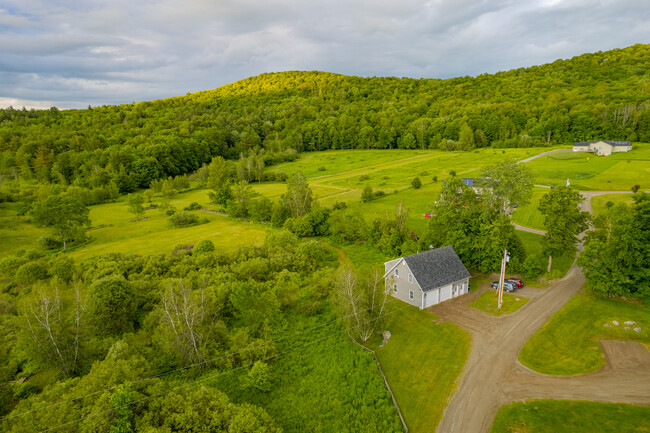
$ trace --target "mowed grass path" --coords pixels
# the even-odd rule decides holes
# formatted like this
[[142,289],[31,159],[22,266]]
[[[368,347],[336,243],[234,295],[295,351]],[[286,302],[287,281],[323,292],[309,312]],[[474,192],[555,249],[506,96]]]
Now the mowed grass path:
[[490,432],[495,433],[554,433],[561,432],[584,433],[646,433],[650,431],[650,407],[625,404],[578,401],[534,400],[524,403],[515,403],[502,407],[497,414]]
[[369,340],[368,347],[375,351],[403,414],[410,432],[414,433],[435,431],[450,397],[456,388],[456,381],[469,355],[470,335],[452,323],[436,324],[437,316],[402,302],[395,300],[393,306],[397,310],[390,315],[388,328],[392,335],[384,347],[380,349],[381,338],[376,336]]
[[[541,373],[556,375],[578,375],[598,370],[606,363],[598,340],[632,340],[650,345],[650,310],[645,306],[612,299],[608,299],[584,294],[579,294],[574,297],[533,335],[524,345],[519,355],[519,360],[528,367]],[[624,321],[634,321],[638,324],[632,327],[641,327],[643,332],[637,333],[632,329],[624,330]],[[613,320],[619,321],[619,326],[604,327],[604,324],[611,324]]]

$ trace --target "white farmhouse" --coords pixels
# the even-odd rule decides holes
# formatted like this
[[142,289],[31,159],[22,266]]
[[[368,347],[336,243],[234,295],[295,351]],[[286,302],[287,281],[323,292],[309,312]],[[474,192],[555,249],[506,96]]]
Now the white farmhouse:
[[600,155],[609,155],[615,152],[626,152],[632,149],[631,141],[614,141],[603,140],[599,141],[574,142],[573,147],[573,151],[591,152]]

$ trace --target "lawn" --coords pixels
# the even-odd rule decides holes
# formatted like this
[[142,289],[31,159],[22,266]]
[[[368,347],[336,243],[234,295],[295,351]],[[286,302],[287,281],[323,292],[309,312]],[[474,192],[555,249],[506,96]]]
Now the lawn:
[[[605,359],[598,341],[611,339],[639,341],[646,344],[650,344],[650,309],[642,305],[583,294],[579,294],[574,297],[525,343],[519,355],[519,359],[524,365],[544,374],[563,375],[572,375],[583,374],[597,370],[605,364]],[[643,330],[639,333],[624,329],[623,322],[632,320]],[[618,326],[605,327],[604,324],[610,323],[615,320],[622,324]]]
[[381,340],[378,336],[370,340],[368,347],[375,351],[403,414],[411,433],[435,431],[450,397],[457,386],[456,381],[468,356],[471,336],[452,323],[435,324],[438,317],[430,313],[396,300],[393,306],[397,311],[392,314],[388,328],[392,335],[384,348],[379,347]]
[[628,191],[633,184],[650,185],[650,145],[635,143],[631,151],[623,153],[616,153],[609,156],[600,157],[590,153],[578,152],[560,152],[544,156],[527,163],[535,174],[535,183],[540,185],[555,186],[565,185],[568,178],[572,186],[579,190]]
[[543,215],[538,211],[539,202],[543,195],[544,195],[551,190],[547,188],[535,187],[533,189],[533,194],[529,203],[516,209],[512,216],[512,221],[517,224],[527,227],[541,230],[545,230]]
[[497,414],[490,432],[495,433],[552,433],[561,432],[584,433],[641,433],[650,431],[650,407],[616,403],[607,403],[579,401],[533,400],[525,403],[515,403],[502,407]]
[[610,201],[616,205],[617,204],[623,203],[627,205],[632,205],[634,201],[632,193],[628,194],[610,194],[592,197],[592,210],[594,215],[598,215],[604,213],[607,208],[606,204]]
[[495,316],[499,316],[505,314],[509,314],[515,312],[529,301],[529,299],[520,296],[504,293],[502,308],[498,310],[496,294],[496,291],[488,289],[477,299],[469,303],[470,306]]

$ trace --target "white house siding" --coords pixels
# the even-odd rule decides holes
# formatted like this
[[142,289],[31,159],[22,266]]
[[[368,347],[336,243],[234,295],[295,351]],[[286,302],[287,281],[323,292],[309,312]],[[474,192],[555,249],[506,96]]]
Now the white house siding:
[[613,146],[612,152],[626,152],[631,150],[632,148],[632,146]]
[[[468,285],[469,279],[465,279],[442,287],[425,292],[424,297],[424,308],[428,307],[452,298],[468,293]],[[457,288],[454,294],[454,286]]]
[[[412,284],[408,282],[408,276],[411,272],[406,262],[402,260],[395,268],[391,270],[397,260],[386,263],[385,268],[386,272],[391,271],[386,277],[386,284],[392,296],[417,307],[422,309],[422,292],[414,277]],[[413,299],[409,299],[409,290],[413,290]],[[394,292],[394,285],[397,284],[397,293]],[[395,270],[398,270],[399,276],[395,277]]]
[[424,308],[427,308],[434,305],[439,303],[440,301],[439,296],[440,298],[440,293],[439,289],[435,289],[424,293]]

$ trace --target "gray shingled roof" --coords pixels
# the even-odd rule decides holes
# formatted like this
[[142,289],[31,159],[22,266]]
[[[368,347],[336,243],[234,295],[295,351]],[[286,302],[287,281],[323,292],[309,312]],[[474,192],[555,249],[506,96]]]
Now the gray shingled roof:
[[404,257],[405,260],[423,291],[428,291],[470,277],[469,273],[456,253],[451,245]]
[[605,143],[607,143],[613,146],[629,146],[631,145],[631,141],[618,141],[602,140],[598,140],[596,141],[574,142],[573,146],[587,146],[593,143],[596,143],[601,141]]

